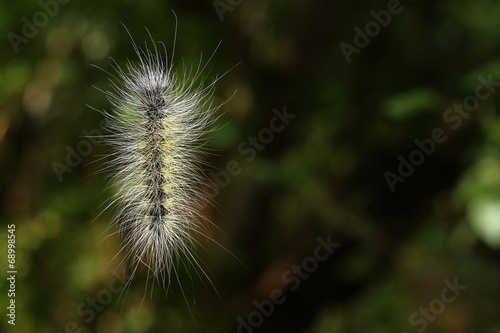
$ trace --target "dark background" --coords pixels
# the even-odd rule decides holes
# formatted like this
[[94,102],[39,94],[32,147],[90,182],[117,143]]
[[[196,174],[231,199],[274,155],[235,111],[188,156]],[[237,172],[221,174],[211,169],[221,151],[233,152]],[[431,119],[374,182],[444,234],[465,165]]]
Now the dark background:
[[[7,324],[5,309],[8,303],[6,278],[0,279],[1,331],[19,332],[237,332],[238,318],[255,323],[239,332],[294,332],[315,333],[360,332],[500,332],[500,266],[500,96],[497,87],[466,117],[448,109],[474,95],[480,76],[500,82],[500,2],[491,0],[403,1],[398,14],[347,61],[339,45],[344,42],[353,45],[357,31],[374,19],[370,11],[386,10],[387,1],[233,1],[221,19],[211,1],[72,1],[60,5],[55,14],[15,51],[8,38],[10,32],[22,36],[24,23],[43,9],[36,1],[5,1],[0,4],[0,162],[1,276],[6,276],[7,224],[16,224],[16,327]],[[165,42],[168,52],[172,49],[176,24],[172,9],[178,17],[175,61],[177,68],[206,59],[223,40],[205,73],[207,81],[232,69],[216,84],[215,103],[227,102],[218,113],[220,129],[213,133],[209,147],[217,152],[208,159],[214,171],[225,170],[229,161],[237,161],[243,170],[221,189],[209,214],[215,226],[209,235],[225,248],[203,239],[195,252],[216,289],[192,270],[179,272],[182,291],[174,277],[167,293],[140,276],[126,290],[113,276],[121,257],[112,260],[120,248],[120,237],[105,237],[116,230],[107,228],[114,212],[101,206],[111,194],[100,157],[108,151],[101,145],[92,145],[92,151],[59,181],[52,163],[66,164],[67,147],[77,149],[86,140],[83,131],[98,129],[103,116],[89,108],[110,109],[110,104],[97,88],[108,89],[108,74],[91,65],[112,72],[110,56],[120,64],[137,59],[122,21],[139,45],[148,40],[147,26],[155,40]],[[275,109],[297,115],[251,162],[238,152],[238,145],[268,126]],[[399,156],[406,160],[418,147],[414,140],[429,140],[434,129],[441,128],[447,138],[391,191],[384,173],[398,174]],[[295,284],[282,277],[313,254],[319,238],[341,244],[304,279],[293,273]],[[283,290],[286,300],[260,322],[254,301],[266,303],[274,289]],[[441,292],[456,279],[468,288],[442,309]],[[431,304],[440,314],[413,324],[408,317]],[[107,303],[81,316],[76,309],[95,297]]]

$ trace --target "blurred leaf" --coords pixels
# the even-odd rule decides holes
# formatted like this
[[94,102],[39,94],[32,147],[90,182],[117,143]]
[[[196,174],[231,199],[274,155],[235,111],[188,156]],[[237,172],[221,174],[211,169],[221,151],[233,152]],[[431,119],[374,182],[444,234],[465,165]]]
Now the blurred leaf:
[[433,109],[436,108],[440,100],[440,95],[430,88],[415,88],[415,89],[394,95],[388,98],[384,101],[382,106],[384,114],[391,119],[401,121],[412,119]]

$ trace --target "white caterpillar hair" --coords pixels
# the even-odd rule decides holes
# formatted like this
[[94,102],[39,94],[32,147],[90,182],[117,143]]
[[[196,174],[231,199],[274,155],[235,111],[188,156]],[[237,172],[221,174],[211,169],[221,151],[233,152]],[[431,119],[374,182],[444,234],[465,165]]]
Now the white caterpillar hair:
[[207,181],[200,167],[204,160],[206,137],[209,127],[216,119],[214,114],[220,106],[211,106],[217,76],[210,85],[204,86],[201,75],[211,58],[203,66],[201,58],[196,70],[184,68],[184,74],[180,75],[174,68],[173,58],[175,44],[169,61],[164,43],[156,42],[150,36],[152,49],[145,43],[144,48],[138,47],[131,36],[133,46],[138,58],[137,65],[127,60],[125,70],[114,61],[113,67],[119,75],[111,80],[112,91],[104,91],[113,107],[110,112],[100,111],[106,118],[106,128],[109,133],[104,139],[112,148],[112,160],[106,167],[112,174],[112,183],[116,188],[116,193],[107,207],[117,203],[118,209],[112,223],[123,238],[124,261],[130,265],[132,278],[140,265],[148,268],[148,277],[155,277],[163,287],[170,282],[173,271],[178,282],[177,263],[192,264],[196,271],[206,275],[191,250],[196,241],[194,235],[199,234],[209,238],[204,227],[208,221],[201,208],[210,200],[203,188]]

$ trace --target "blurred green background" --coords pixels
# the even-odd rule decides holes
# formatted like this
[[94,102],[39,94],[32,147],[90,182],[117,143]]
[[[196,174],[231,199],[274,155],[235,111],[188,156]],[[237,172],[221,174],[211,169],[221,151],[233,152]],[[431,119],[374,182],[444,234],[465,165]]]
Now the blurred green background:
[[[371,332],[500,332],[500,96],[496,85],[471,113],[447,113],[458,122],[447,122],[445,112],[474,94],[482,76],[500,82],[500,2],[488,0],[404,1],[386,26],[372,30],[369,43],[345,60],[340,44],[355,44],[356,26],[363,31],[375,12],[387,9],[388,1],[218,1],[216,10],[213,1],[70,1],[51,8],[44,22],[43,5],[34,1],[0,2],[0,162],[1,275],[0,286],[1,313],[0,332],[297,332],[312,333]],[[91,144],[91,151],[59,181],[52,163],[66,164],[67,149],[83,149],[84,131],[98,129],[103,117],[88,106],[107,110],[111,106],[99,89],[108,89],[109,75],[92,64],[112,72],[110,56],[120,64],[137,60],[122,21],[138,44],[150,39],[145,28],[170,51],[174,42],[175,20],[172,9],[178,17],[175,61],[181,71],[183,62],[197,64],[202,51],[205,60],[223,40],[205,73],[208,80],[233,68],[216,84],[215,103],[229,100],[221,110],[220,129],[213,134],[210,147],[216,151],[209,161],[214,171],[225,170],[229,161],[237,161],[243,170],[221,189],[209,216],[216,226],[210,235],[237,258],[209,241],[195,251],[217,291],[193,271],[180,272],[182,291],[175,279],[166,293],[140,276],[125,290],[116,276],[122,274],[115,257],[121,242],[107,230],[113,211],[103,211],[103,202],[111,195],[101,159],[107,148]],[[447,139],[392,191],[384,173],[398,174],[399,156],[407,160],[419,141],[431,138],[434,129],[442,128]],[[275,109],[297,115],[251,162],[237,147],[268,126]],[[16,327],[7,324],[7,224],[16,224]],[[304,279],[295,271],[293,284],[283,276],[312,256],[320,238],[341,244]],[[38,20],[41,26],[18,45],[16,54],[8,33],[23,35],[24,17],[29,21]],[[272,290],[281,290],[287,299],[267,316],[255,306],[271,298]],[[468,287],[450,303],[442,303],[442,291],[455,280]],[[429,319],[418,311],[431,306]]]

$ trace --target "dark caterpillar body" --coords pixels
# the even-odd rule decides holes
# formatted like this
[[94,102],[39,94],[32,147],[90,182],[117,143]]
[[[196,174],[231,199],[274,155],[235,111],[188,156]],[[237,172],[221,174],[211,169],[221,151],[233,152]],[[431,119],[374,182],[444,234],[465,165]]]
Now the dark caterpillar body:
[[156,234],[160,234],[159,226],[164,223],[169,212],[165,207],[163,203],[166,196],[164,188],[166,181],[163,173],[166,166],[162,160],[162,153],[161,146],[165,140],[161,132],[163,128],[162,119],[166,117],[165,111],[166,105],[164,99],[157,89],[145,94],[145,97],[142,101],[146,122],[146,133],[145,138],[147,143],[145,148],[143,148],[141,152],[145,161],[143,164],[145,183],[147,185],[146,196],[150,203],[149,207],[151,207],[147,213],[150,220],[149,225],[149,230],[155,228]]

